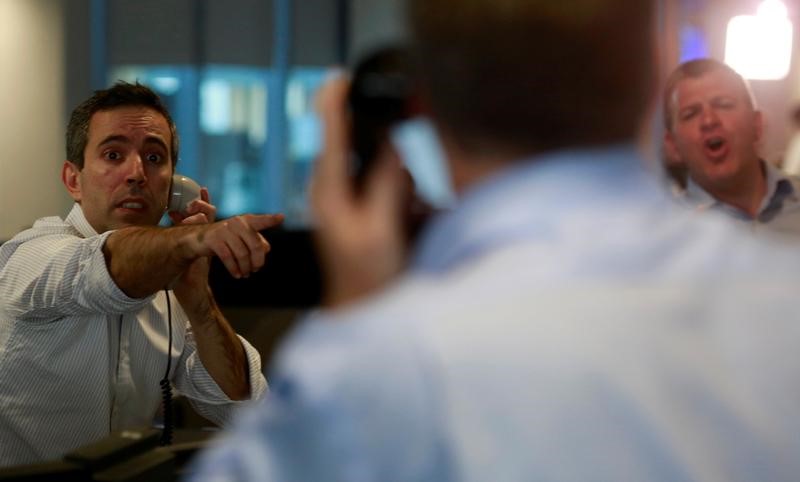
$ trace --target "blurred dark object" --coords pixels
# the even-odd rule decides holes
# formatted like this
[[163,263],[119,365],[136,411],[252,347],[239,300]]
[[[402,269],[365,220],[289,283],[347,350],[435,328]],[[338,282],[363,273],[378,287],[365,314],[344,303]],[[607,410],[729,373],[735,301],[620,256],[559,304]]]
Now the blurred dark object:
[[91,480],[91,472],[76,464],[62,461],[44,462],[43,463],[0,468],[0,481],[5,482],[85,482]]
[[348,101],[351,113],[353,154],[351,166],[357,189],[362,189],[365,178],[384,144],[389,141],[389,130],[396,124],[417,114],[415,91],[412,79],[409,53],[402,46],[387,46],[374,51],[359,61],[354,68],[353,75]]
[[141,482],[174,481],[178,480],[174,455],[168,451],[152,450],[138,455],[101,471],[94,473],[92,480],[100,482]]
[[[421,110],[409,51],[402,45],[390,45],[375,50],[356,63],[348,99],[352,124],[352,147],[351,168],[357,193],[361,193],[366,178],[382,150],[391,145],[390,132],[396,125],[420,115]],[[404,195],[402,216],[408,243],[412,242],[424,226],[432,211],[431,207],[417,195],[414,179],[404,166],[403,191]]]
[[119,482],[169,482],[181,480],[185,473],[188,463],[197,451],[203,448],[213,432],[185,430],[177,430],[175,435],[176,443],[169,447],[158,447],[160,431],[150,427],[115,432],[103,439],[70,452],[61,460],[0,469],[0,482],[45,482],[49,481],[68,482],[110,481]]

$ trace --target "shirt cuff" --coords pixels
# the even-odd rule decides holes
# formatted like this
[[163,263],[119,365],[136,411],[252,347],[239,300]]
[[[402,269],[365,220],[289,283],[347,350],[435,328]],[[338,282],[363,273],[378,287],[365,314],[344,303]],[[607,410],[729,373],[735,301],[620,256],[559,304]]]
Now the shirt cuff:
[[261,370],[261,362],[259,353],[247,340],[237,335],[243,347],[247,359],[250,388],[250,397],[242,400],[233,400],[228,397],[208,372],[200,360],[197,351],[187,360],[187,372],[192,374],[190,378],[195,393],[186,395],[200,402],[211,404],[235,404],[246,403],[262,399],[268,388],[266,380]]

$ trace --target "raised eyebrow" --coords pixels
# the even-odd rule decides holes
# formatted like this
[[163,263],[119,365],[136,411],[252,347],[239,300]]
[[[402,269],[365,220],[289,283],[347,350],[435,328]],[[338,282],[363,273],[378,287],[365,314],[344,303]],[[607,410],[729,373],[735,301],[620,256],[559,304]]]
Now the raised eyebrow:
[[148,145],[155,144],[162,148],[166,151],[169,152],[169,148],[166,143],[162,138],[158,137],[147,137],[144,142],[145,145]]
[[[123,135],[110,135],[102,140],[102,141],[97,145],[101,147],[108,144],[117,143],[123,143],[130,144],[131,140],[127,137]],[[155,144],[167,151],[169,151],[169,147],[167,145],[164,140],[158,137],[147,137],[144,142],[145,145],[150,145]]]
[[115,143],[130,143],[130,139],[125,136],[121,135],[110,135],[102,140],[97,146],[102,147],[108,144]]

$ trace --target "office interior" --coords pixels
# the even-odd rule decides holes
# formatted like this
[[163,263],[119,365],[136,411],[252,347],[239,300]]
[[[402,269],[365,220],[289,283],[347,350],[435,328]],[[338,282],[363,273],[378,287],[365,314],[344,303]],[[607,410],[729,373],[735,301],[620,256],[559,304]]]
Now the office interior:
[[[318,306],[322,285],[310,234],[314,226],[307,206],[307,183],[320,142],[319,122],[314,111],[314,95],[333,67],[350,65],[373,48],[404,40],[403,0],[55,0],[1,0],[0,5],[0,151],[0,243],[44,216],[67,214],[72,203],[58,178],[64,155],[64,131],[70,110],[95,89],[107,87],[117,79],[147,83],[165,98],[178,124],[182,151],[176,170],[207,186],[222,217],[248,212],[284,212],[286,225],[267,234],[273,249],[262,273],[245,280],[233,280],[216,264],[211,283],[223,310],[240,333],[258,347],[267,367],[275,346],[303,313]],[[661,51],[653,54],[664,75],[682,60],[703,56],[725,60],[729,21],[738,16],[756,16],[761,0],[661,0],[658,19]],[[753,90],[768,123],[761,153],[768,161],[779,162],[793,131],[791,111],[800,104],[800,44],[796,30],[800,23],[800,4],[786,1],[783,18],[794,26],[785,76],[767,80],[751,79]],[[653,122],[653,140],[659,139],[659,122]]]

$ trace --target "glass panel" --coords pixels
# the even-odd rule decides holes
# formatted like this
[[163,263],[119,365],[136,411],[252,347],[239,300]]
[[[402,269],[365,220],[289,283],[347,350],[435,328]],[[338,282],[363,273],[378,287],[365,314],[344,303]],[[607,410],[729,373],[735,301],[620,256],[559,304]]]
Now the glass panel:
[[325,78],[326,68],[297,67],[290,70],[287,83],[286,96],[287,144],[286,149],[288,159],[285,167],[284,188],[285,196],[284,203],[287,222],[291,225],[307,226],[310,222],[308,203],[308,182],[314,160],[319,152],[321,144],[321,125],[315,109],[315,97]]
[[220,215],[224,217],[249,212],[264,212],[260,203],[264,184],[260,179],[260,164],[268,139],[267,105],[268,99],[268,70],[263,68],[232,66],[210,66],[205,68],[200,84],[200,138],[203,163],[201,177],[213,195]]
[[[286,213],[288,227],[306,227],[309,223],[307,188],[313,162],[319,151],[321,140],[320,123],[315,111],[314,97],[324,80],[326,69],[299,66],[290,70],[287,81],[285,105],[286,139],[273,139],[269,131],[268,109],[270,77],[269,69],[257,67],[218,65],[205,66],[198,75],[197,69],[187,66],[124,65],[112,68],[108,80],[138,81],[158,91],[173,116],[180,136],[180,152],[177,171],[195,179],[202,185],[207,186],[221,218],[248,212],[263,212],[267,210],[264,201],[270,180],[263,178],[266,172],[276,173],[276,181],[284,194],[276,210]],[[285,142],[284,148],[272,152],[286,152],[285,159],[272,159],[267,155],[269,142]],[[280,163],[279,169],[264,169],[264,163]]]

